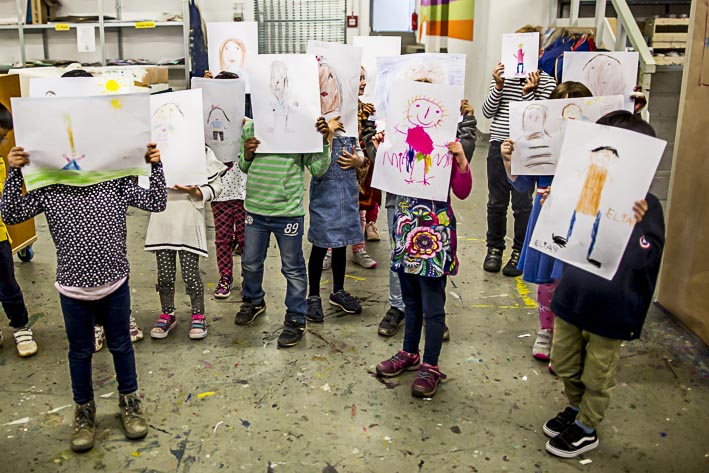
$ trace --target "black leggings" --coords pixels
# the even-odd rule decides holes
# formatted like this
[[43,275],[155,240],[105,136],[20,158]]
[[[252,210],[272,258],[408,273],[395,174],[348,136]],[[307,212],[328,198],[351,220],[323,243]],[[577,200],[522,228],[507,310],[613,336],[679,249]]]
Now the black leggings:
[[[320,292],[320,284],[323,270],[322,267],[324,259],[327,253],[328,249],[313,245],[308,264],[309,290],[309,296],[319,296]],[[346,247],[332,248],[331,264],[333,275],[333,294],[344,289],[344,283],[346,267]]]

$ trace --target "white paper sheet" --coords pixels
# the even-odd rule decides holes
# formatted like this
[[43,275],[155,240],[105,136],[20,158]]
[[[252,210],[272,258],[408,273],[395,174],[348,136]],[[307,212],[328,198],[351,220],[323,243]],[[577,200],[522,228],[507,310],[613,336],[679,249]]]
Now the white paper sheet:
[[565,137],[551,192],[540,213],[530,243],[531,247],[556,258],[610,280],[615,274],[635,224],[632,207],[635,202],[645,198],[666,145],[665,141],[618,128],[602,126],[576,120],[567,122]]
[[77,46],[78,52],[96,52],[96,47],[95,26],[76,26],[77,42]]
[[251,88],[248,77],[248,71],[253,61],[258,55],[258,24],[254,22],[209,22],[207,27],[209,69],[215,77],[221,70],[235,73],[246,80],[246,93],[250,93]]
[[386,120],[387,126],[384,144],[380,145],[376,156],[372,187],[395,194],[447,202],[453,159],[446,146],[456,138],[458,111],[462,97],[462,89],[455,86],[421,83],[401,79],[394,82],[390,97],[390,105]]
[[318,62],[318,68],[320,91],[321,112],[327,120],[339,116],[344,126],[345,132],[337,132],[337,135],[358,137],[358,95],[362,52],[361,48],[338,43],[325,42],[310,40],[308,44],[307,53],[315,55]]
[[15,140],[18,146],[22,146],[30,155],[31,163],[23,169],[27,189],[31,190],[53,184],[85,186],[129,175],[147,175],[150,169],[144,160],[147,145],[150,140],[150,114],[149,97],[145,95],[125,95],[112,97],[92,97],[12,98]]
[[158,94],[150,96],[152,141],[156,143],[161,152],[161,158],[168,188],[175,185],[199,185],[207,183],[207,176],[203,119],[202,91],[198,89],[168,93]]
[[538,70],[538,63],[540,46],[539,37],[539,33],[525,33],[505,34],[502,38],[502,56],[501,61],[505,68],[503,73],[503,77],[509,79],[527,77],[529,73],[534,72]]
[[245,81],[241,79],[230,79],[219,80],[199,78],[193,78],[191,83],[193,89],[200,89],[202,93],[205,142],[214,152],[217,158],[223,162],[230,162],[237,161],[239,156],[241,135],[245,110]]
[[590,89],[594,96],[623,95],[625,103],[625,109],[632,112],[634,108],[634,100],[630,98],[637,83],[639,58],[639,52],[564,52],[563,77],[564,81],[575,81],[583,83]]
[[323,148],[322,136],[314,126],[321,113],[320,97],[317,62],[315,56],[304,54],[283,54],[281,55],[259,55],[250,70],[250,81],[252,85],[252,106],[255,136],[260,142],[258,153],[306,153],[321,152]]
[[47,96],[66,97],[90,96],[103,95],[114,95],[134,93],[146,93],[146,89],[140,89],[133,86],[129,79],[119,74],[108,74],[98,77],[72,77],[34,78],[30,79],[30,84],[29,97],[43,97]]
[[399,56],[401,53],[401,37],[397,36],[355,36],[353,39],[353,45],[362,48],[362,66],[364,70],[367,83],[363,95],[359,98],[366,103],[374,103],[375,95],[377,72],[377,58]]
[[523,101],[510,103],[510,135],[514,143],[514,151],[512,157],[512,175],[553,175],[558,161],[566,121],[574,119],[595,123],[600,117],[614,110],[623,110],[623,96],[617,96],[579,98],[537,101]]

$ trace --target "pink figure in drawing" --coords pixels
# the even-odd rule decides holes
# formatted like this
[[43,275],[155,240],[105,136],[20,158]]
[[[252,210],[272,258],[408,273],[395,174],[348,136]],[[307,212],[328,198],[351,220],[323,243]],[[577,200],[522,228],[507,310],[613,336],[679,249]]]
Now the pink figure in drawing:
[[523,45],[521,42],[518,46],[518,50],[516,54],[513,56],[516,58],[517,62],[517,66],[516,73],[519,75],[524,76],[525,71],[524,64],[524,58],[525,54],[523,49]]
[[432,164],[432,154],[436,146],[427,130],[440,126],[443,121],[444,111],[441,105],[432,99],[422,97],[412,98],[406,113],[407,128],[403,130],[396,126],[398,133],[406,134],[406,143],[408,147],[405,156],[405,164],[409,177],[404,180],[408,183],[414,183],[414,173],[417,162],[423,161],[423,179],[419,182],[425,185],[429,185],[428,175]]

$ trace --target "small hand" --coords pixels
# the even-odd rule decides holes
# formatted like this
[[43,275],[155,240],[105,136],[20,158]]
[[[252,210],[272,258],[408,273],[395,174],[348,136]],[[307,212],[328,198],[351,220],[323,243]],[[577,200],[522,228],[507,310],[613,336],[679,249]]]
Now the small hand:
[[507,139],[502,143],[501,148],[501,153],[504,160],[508,162],[511,162],[512,154],[514,150],[514,143],[511,139]]
[[529,73],[524,86],[523,87],[523,94],[527,94],[537,89],[540,81],[540,71],[535,71],[530,73]]
[[502,63],[498,63],[494,69],[492,75],[494,79],[495,83],[495,88],[500,92],[503,88],[505,79],[501,76],[504,72],[504,66]]
[[204,78],[212,79],[213,77],[213,76],[210,70],[205,70],[204,74]]
[[327,143],[330,139],[332,135],[331,136],[331,131],[328,124],[323,116],[322,116],[317,119],[315,126],[318,132],[322,134],[323,138],[323,143]]
[[384,142],[385,136],[385,132],[383,131],[375,134],[372,138],[372,142],[376,150],[380,145],[380,144]]
[[145,159],[146,163],[152,164],[156,164],[160,162],[161,158],[160,151],[155,143],[149,143],[147,146],[147,150],[145,155]]
[[260,143],[258,139],[251,137],[245,141],[244,146],[244,159],[247,161],[251,161],[254,159],[255,153]]
[[642,91],[641,87],[637,84],[634,88],[634,92],[631,94],[631,98],[634,99],[634,113],[639,113],[647,104],[647,97]]
[[467,172],[469,166],[465,154],[463,147],[461,143],[457,141],[448,144],[447,148],[450,154],[455,158],[459,168],[463,173]]
[[460,107],[460,111],[461,115],[466,116],[473,116],[474,114],[474,109],[472,105],[470,105],[467,99],[462,99]]
[[641,199],[643,200],[636,201],[633,206],[633,210],[636,222],[637,223],[641,222],[648,209],[648,205],[646,199]]
[[8,161],[10,167],[21,168],[26,165],[30,163],[29,157],[29,153],[25,152],[23,147],[13,147],[10,151],[7,157]]
[[364,159],[357,154],[356,152],[352,154],[343,149],[343,156],[338,157],[338,163],[343,170],[355,168],[360,169],[364,164]]
[[340,131],[345,132],[345,129],[343,124],[340,120],[341,116],[336,116],[328,121],[328,126],[331,133],[333,134],[337,131]]
[[174,190],[185,192],[195,199],[200,200],[203,198],[203,195],[200,188],[197,186],[192,185],[188,186],[176,185],[171,188]]
[[374,114],[376,110],[373,104],[365,103],[367,104],[363,104],[362,110],[364,114],[368,117],[373,114]]
[[540,205],[544,205],[549,196],[551,191],[551,187],[547,187],[546,189],[542,189],[538,191],[541,195],[540,200]]

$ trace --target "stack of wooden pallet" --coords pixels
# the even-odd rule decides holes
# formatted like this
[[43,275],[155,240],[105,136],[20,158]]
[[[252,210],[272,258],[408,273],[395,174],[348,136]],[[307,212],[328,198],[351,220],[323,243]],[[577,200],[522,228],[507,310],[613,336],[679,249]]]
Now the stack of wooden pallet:
[[655,60],[658,65],[683,65],[685,60],[685,54],[687,46],[689,25],[689,18],[653,18],[646,23],[645,34],[648,40],[648,44],[653,48],[653,52],[655,56]]

